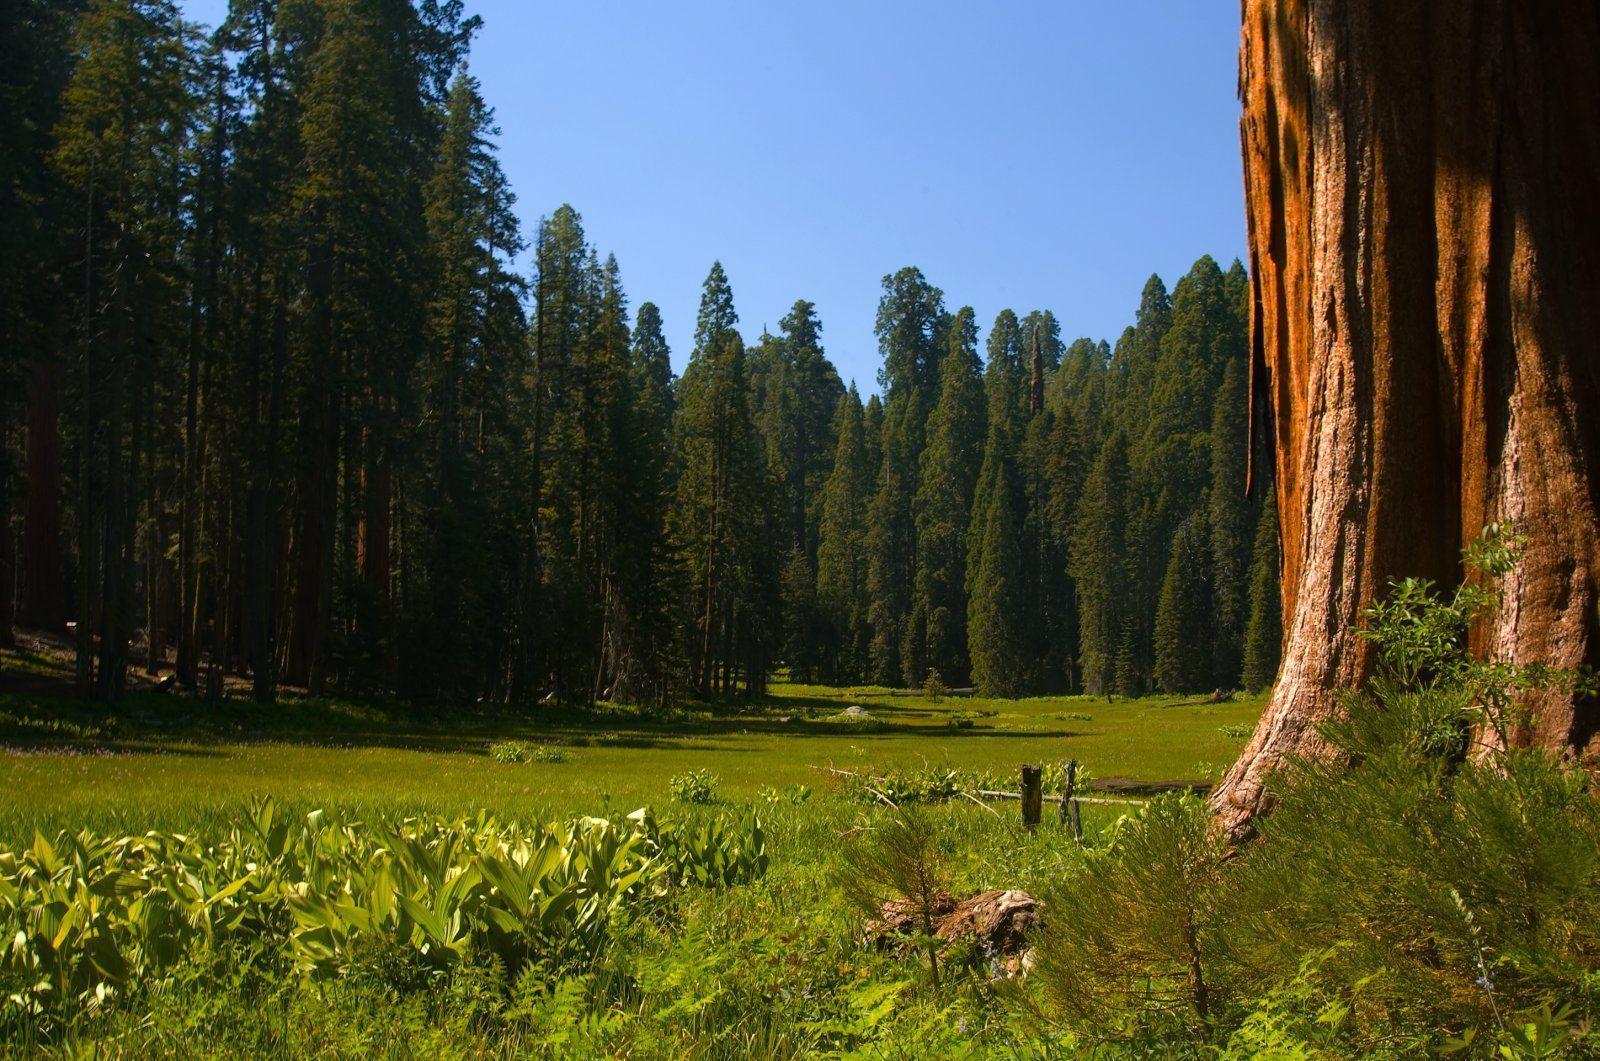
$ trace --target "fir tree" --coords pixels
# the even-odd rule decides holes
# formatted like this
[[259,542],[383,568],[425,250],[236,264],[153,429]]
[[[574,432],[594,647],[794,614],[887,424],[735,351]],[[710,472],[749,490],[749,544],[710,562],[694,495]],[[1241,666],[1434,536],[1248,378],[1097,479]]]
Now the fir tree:
[[1076,588],[1080,634],[1079,665],[1085,691],[1095,695],[1108,695],[1120,686],[1133,686],[1138,683],[1131,669],[1118,680],[1119,659],[1127,669],[1135,666],[1134,623],[1128,612],[1131,587],[1130,563],[1126,548],[1129,473],[1126,437],[1119,432],[1106,441],[1085,481],[1075,515],[1070,567]]
[[972,309],[964,306],[956,315],[949,337],[949,350],[940,368],[939,399],[927,422],[928,443],[921,456],[919,480],[915,503],[918,561],[911,623],[921,625],[926,667],[936,669],[945,680],[964,682],[967,670],[966,561],[968,529],[972,521],[970,507],[978,473],[979,447],[984,425],[984,405]]
[[1204,689],[1214,676],[1214,660],[1208,644],[1215,635],[1210,587],[1210,539],[1203,508],[1187,519],[1174,538],[1159,597],[1154,630],[1155,686],[1169,695]]
[[706,697],[758,692],[764,685],[777,625],[771,602],[778,590],[778,575],[770,547],[771,485],[749,407],[749,385],[744,344],[736,332],[731,290],[719,263],[715,264],[704,286],[697,330],[697,345],[683,377],[677,431],[682,462],[673,517],[674,534],[681,544],[690,589],[687,655],[690,687]]
[[[134,577],[140,557],[140,527],[149,525],[162,501],[153,495],[148,474],[153,450],[158,381],[172,379],[179,340],[180,246],[184,226],[185,140],[196,107],[189,45],[173,4],[164,0],[102,0],[89,6],[76,22],[71,48],[79,57],[64,92],[53,163],[81,218],[77,336],[81,349],[74,445],[76,459],[78,552],[78,680],[81,694],[116,700],[125,688],[128,643],[134,627]],[[157,544],[145,534],[146,562]]]
[[[428,357],[421,374],[423,419],[427,440],[413,492],[411,533],[423,558],[405,595],[410,607],[402,683],[413,698],[457,702],[477,695],[491,679],[491,632],[479,617],[498,604],[493,565],[484,562],[501,545],[495,508],[503,500],[493,494],[486,433],[505,430],[504,418],[491,415],[490,402],[515,385],[516,356],[495,334],[496,317],[521,286],[505,269],[505,259],[522,249],[511,197],[491,144],[498,131],[473,79],[462,73],[452,83],[434,172],[425,189],[429,254],[436,278],[427,308]],[[511,326],[520,332],[520,313]]]
[[774,550],[800,555],[804,565],[785,560],[783,603],[786,635],[783,652],[793,675],[810,677],[817,672],[820,648],[812,637],[819,628],[810,613],[814,605],[815,585],[803,585],[802,572],[813,570],[817,543],[818,499],[833,456],[832,418],[843,388],[836,371],[824,356],[820,343],[821,326],[810,303],[801,299],[781,321],[782,336],[764,335],[750,356],[753,410],[765,442],[767,461],[774,474],[781,542],[773,542]]
[[1212,589],[1214,611],[1210,636],[1213,646],[1215,687],[1230,689],[1238,686],[1249,603],[1249,553],[1254,515],[1246,495],[1246,455],[1248,446],[1246,364],[1242,357],[1227,361],[1215,402],[1211,426],[1210,508],[1209,512]]
[[[1044,408],[1027,422],[1020,452],[1019,474],[1022,481],[1024,573],[1025,577],[1024,620],[1031,681],[1035,687],[1054,691],[1073,689],[1077,648],[1076,617],[1068,570],[1071,528],[1069,515],[1064,519],[1055,508],[1056,478],[1072,476],[1063,466],[1074,463],[1074,444],[1063,439],[1071,432],[1058,429],[1057,418],[1071,419],[1068,413]],[[1057,444],[1067,448],[1059,457],[1052,451]]]
[[675,482],[673,377],[659,309],[647,301],[638,309],[630,356],[630,409],[626,439],[628,501],[618,534],[626,549],[619,569],[610,652],[612,700],[664,706],[682,657],[675,639],[676,606],[681,594],[680,573],[667,529]]
[[1020,490],[1013,461],[1005,455],[1005,427],[991,420],[985,445],[984,480],[978,493],[982,507],[975,509],[973,539],[977,542],[968,615],[972,679],[982,696],[1013,696],[1027,688],[1033,668],[1027,657],[1031,646],[1027,631],[1026,597],[1021,520],[1018,511]]
[[908,267],[884,278],[875,328],[884,364],[879,376],[885,395],[881,445],[882,453],[875,495],[868,514],[869,587],[873,677],[881,684],[895,684],[921,675],[921,631],[909,622],[917,567],[916,531],[912,508],[918,485],[918,466],[925,439],[924,422],[936,388],[938,347],[945,323],[941,292],[927,282],[919,270]]
[[821,655],[823,673],[834,680],[857,681],[865,675],[869,666],[870,628],[867,615],[867,579],[868,561],[864,529],[873,486],[872,460],[867,442],[864,410],[854,385],[839,401],[835,418],[837,438],[831,472],[822,491],[817,568],[817,598],[825,642]]
[[1279,579],[1279,531],[1274,492],[1269,489],[1257,527],[1250,571],[1249,617],[1245,639],[1241,685],[1248,691],[1260,690],[1272,684],[1279,668],[1282,643],[1282,608]]

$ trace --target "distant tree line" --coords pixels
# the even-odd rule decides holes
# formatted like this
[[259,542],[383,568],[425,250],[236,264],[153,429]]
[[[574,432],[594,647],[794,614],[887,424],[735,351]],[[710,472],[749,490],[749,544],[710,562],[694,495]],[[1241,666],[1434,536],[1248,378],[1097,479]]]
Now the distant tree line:
[[1065,347],[1049,311],[999,314],[980,354],[977,321],[910,267],[885,278],[877,321],[881,398],[847,390],[824,352],[816,309],[806,300],[747,347],[720,263],[707,276],[687,368],[675,379],[658,309],[647,301],[630,314],[616,261],[595,252],[574,209],[561,206],[526,240],[493,145],[498,131],[465,61],[477,24],[452,0],[237,0],[214,34],[182,21],[170,0],[4,0],[0,72],[0,642],[18,625],[75,630],[81,692],[115,700],[136,665],[219,695],[224,674],[246,675],[262,702],[283,686],[440,702],[629,701],[758,694],[778,666],[813,680],[921,684],[930,674],[999,695],[1075,689],[1105,695],[1265,685],[1276,671],[1279,634],[1275,519],[1247,497],[1246,273],[1202,258],[1170,294],[1154,276],[1117,346],[1081,339]]

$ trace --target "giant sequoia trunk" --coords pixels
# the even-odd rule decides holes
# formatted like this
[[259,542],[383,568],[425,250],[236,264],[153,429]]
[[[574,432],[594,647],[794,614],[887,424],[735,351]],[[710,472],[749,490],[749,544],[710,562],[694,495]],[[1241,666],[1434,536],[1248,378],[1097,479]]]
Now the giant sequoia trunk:
[[[1474,633],[1475,649],[1563,666],[1596,661],[1600,559],[1600,96],[1600,5],[1591,0],[1244,0],[1241,64],[1244,163],[1254,294],[1252,408],[1261,411],[1274,455],[1283,549],[1284,660],[1270,705],[1251,742],[1213,798],[1226,824],[1239,833],[1270,800],[1265,781],[1285,755],[1322,752],[1315,726],[1331,709],[1334,692],[1366,678],[1371,652],[1357,634],[1363,609],[1397,576],[1459,577],[1459,551],[1488,521],[1517,520],[1529,534],[1526,558],[1508,585],[1505,607]],[[1593,702],[1547,695],[1520,741],[1590,755],[1599,750],[1600,711]]]

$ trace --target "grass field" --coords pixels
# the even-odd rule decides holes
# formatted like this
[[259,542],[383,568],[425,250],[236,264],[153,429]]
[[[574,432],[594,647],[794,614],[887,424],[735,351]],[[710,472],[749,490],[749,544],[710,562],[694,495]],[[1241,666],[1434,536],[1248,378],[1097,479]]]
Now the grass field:
[[[840,893],[841,849],[883,819],[884,808],[818,767],[865,771],[949,767],[1015,778],[1018,764],[1078,759],[1100,787],[1214,780],[1237,753],[1261,711],[1260,697],[1213,705],[1202,698],[1117,701],[1055,696],[1009,701],[780,684],[760,703],[648,715],[624,708],[433,713],[390,705],[290,697],[267,709],[233,697],[216,710],[182,696],[140,692],[114,710],[49,693],[64,686],[58,660],[10,658],[0,693],[0,848],[25,848],[37,833],[141,834],[154,828],[212,841],[229,835],[255,797],[271,796],[292,821],[319,807],[365,821],[419,814],[533,823],[650,807],[689,823],[757,809],[766,834],[771,869],[758,881],[734,888],[692,888],[619,923],[602,960],[556,981],[526,976],[510,984],[476,965],[420,988],[378,956],[346,977],[314,982],[291,973],[277,941],[242,956],[225,948],[195,954],[158,983],[132,984],[115,1006],[83,1008],[54,1026],[30,1025],[10,1042],[136,1056],[457,1056],[786,1057],[865,1050],[865,1056],[1018,1056],[1052,1033],[1033,1028],[997,992],[981,961],[931,987],[912,958],[861,945],[861,918]],[[989,810],[959,798],[933,807],[952,891],[1020,888],[1040,895],[1082,858],[1060,826],[1025,831],[1013,803]],[[674,800],[670,779],[691,770],[716,775],[716,796],[708,807]],[[500,762],[489,748],[508,739],[561,749],[558,762]],[[1085,825],[1096,837],[1125,807],[1087,806]],[[837,717],[851,705],[871,713],[866,724]],[[0,1041],[18,1028],[0,1019]]]
[[[828,784],[818,766],[863,769],[931,764],[1012,774],[1019,765],[1077,758],[1094,778],[1158,782],[1212,782],[1236,754],[1262,709],[1259,697],[1212,705],[1202,698],[1118,700],[1052,696],[1000,702],[966,697],[929,698],[876,688],[843,689],[779,683],[765,701],[741,710],[683,711],[655,719],[625,710],[569,711],[543,708],[516,715],[422,716],[384,706],[298,698],[268,709],[230,699],[218,713],[181,697],[141,694],[117,711],[38,694],[0,694],[0,837],[15,841],[40,828],[188,828],[255,795],[270,795],[289,805],[338,806],[358,813],[427,810],[455,816],[487,808],[501,816],[530,818],[666,803],[668,778],[690,770],[708,769],[720,779],[719,795],[730,802],[753,797],[763,788]],[[490,744],[504,738],[558,744],[566,757],[559,763],[499,763],[487,755]],[[829,719],[851,704],[863,707],[878,720],[870,732]]]

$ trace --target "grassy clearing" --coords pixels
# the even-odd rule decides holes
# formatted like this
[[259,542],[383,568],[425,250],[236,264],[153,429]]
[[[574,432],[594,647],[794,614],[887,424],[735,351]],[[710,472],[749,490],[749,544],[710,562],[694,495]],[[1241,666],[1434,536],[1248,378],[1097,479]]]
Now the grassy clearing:
[[[291,973],[277,953],[203,955],[158,985],[80,1019],[53,1040],[57,1046],[109,1046],[139,1054],[205,1053],[431,1055],[441,1053],[745,1057],[889,1050],[889,1056],[989,1056],[1037,1049],[1041,1034],[1000,998],[984,964],[957,965],[939,990],[925,983],[914,960],[860,946],[861,918],[842,899],[838,882],[840,844],[881,817],[883,809],[850,794],[815,767],[907,769],[926,764],[1009,775],[1022,763],[1078,758],[1100,780],[1209,781],[1231,760],[1262,709],[1259,698],[1221,704],[1157,698],[1110,703],[1075,696],[999,701],[787,684],[747,709],[684,710],[659,718],[620,709],[431,716],[389,706],[300,698],[266,709],[233,699],[215,714],[182,697],[140,693],[116,711],[37,693],[0,693],[0,846],[27,844],[35,831],[180,832],[222,837],[252,798],[271,795],[290,817],[321,807],[364,819],[422,813],[469,819],[485,809],[507,822],[531,823],[650,805],[687,822],[754,805],[767,829],[770,871],[755,883],[729,888],[691,888],[647,916],[625,919],[600,959],[564,978],[505,982],[503,970],[464,971],[422,989],[363,979],[312,982]],[[991,812],[960,799],[932,809],[957,892],[1003,887],[1040,891],[1082,857],[1060,827],[1023,831],[1012,804]],[[717,779],[710,806],[674,798],[673,786],[701,770]],[[1116,809],[1095,805],[1084,816],[1091,833],[1110,825]],[[874,716],[870,727],[834,717],[855,704]]]
[[[0,838],[23,840],[36,829],[90,825],[103,829],[190,828],[255,795],[271,795],[287,806],[335,806],[358,813],[427,811],[455,817],[487,807],[503,817],[532,819],[668,802],[670,777],[705,769],[719,777],[718,797],[734,803],[792,785],[827,786],[815,767],[831,762],[843,768],[935,764],[1008,773],[1022,763],[1078,758],[1096,778],[1124,777],[1141,781],[1211,781],[1230,763],[1262,708],[1259,697],[1221,704],[1165,698],[1110,702],[1081,697],[1043,697],[1011,701],[898,695],[883,689],[777,685],[768,701],[737,712],[686,711],[657,719],[618,709],[584,713],[547,709],[514,716],[418,716],[379,705],[298,699],[267,710],[231,699],[217,715],[185,699],[144,694],[117,712],[31,693],[0,696]],[[566,754],[561,762],[498,762],[489,753],[493,743],[558,744]],[[874,733],[827,720],[851,704],[863,707],[881,722]]]

